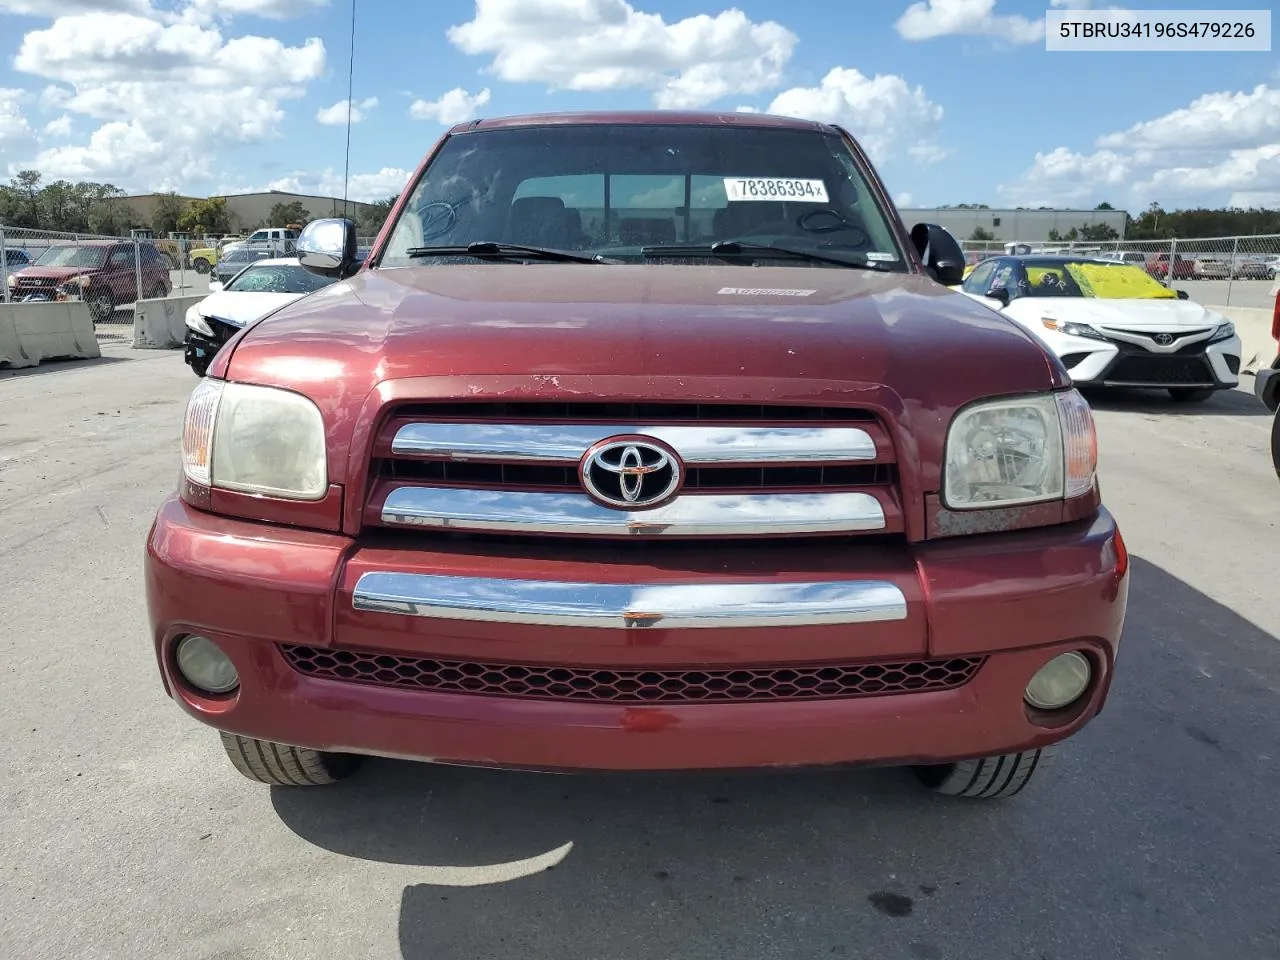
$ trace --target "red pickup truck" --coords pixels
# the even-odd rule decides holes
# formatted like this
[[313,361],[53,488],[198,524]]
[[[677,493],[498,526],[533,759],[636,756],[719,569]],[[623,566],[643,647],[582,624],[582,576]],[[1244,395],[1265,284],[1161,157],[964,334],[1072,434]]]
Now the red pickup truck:
[[342,778],[366,755],[544,770],[742,768],[847,764],[911,765],[931,789],[971,797],[1012,796],[1044,768],[1045,752],[1097,715],[1109,691],[1128,595],[1128,554],[1098,491],[1093,419],[1060,363],[1027,332],[945,285],[959,283],[965,260],[953,237],[933,224],[906,230],[863,150],[840,127],[761,115],[656,112],[549,115],[468,122],[450,130],[424,160],[362,264],[349,220],[317,220],[299,238],[301,263],[338,281],[249,326],[220,349],[187,405],[179,489],[161,505],[147,542],[147,587],[154,646],[166,691],[193,717],[219,730],[232,764],[250,779],[308,786]]

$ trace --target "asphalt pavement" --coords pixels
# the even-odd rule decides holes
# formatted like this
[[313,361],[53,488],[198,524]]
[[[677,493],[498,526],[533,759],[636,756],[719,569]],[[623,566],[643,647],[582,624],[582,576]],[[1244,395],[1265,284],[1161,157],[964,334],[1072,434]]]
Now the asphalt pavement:
[[1245,390],[1218,395],[1203,405],[1175,406],[1159,393],[1093,398],[1100,427],[1102,489],[1133,554],[1133,589],[1114,693],[1104,713],[1062,749],[1051,775],[1008,802],[965,802],[929,795],[899,769],[791,774],[551,776],[372,761],[351,782],[312,791],[269,790],[235,774],[212,732],[191,720],[163,695],[148,638],[141,574],[143,545],[154,508],[177,480],[180,417],[194,379],[176,352],[136,352],[108,343],[104,359],[0,375],[0,597],[3,601],[0,798],[0,957],[22,960],[186,960],[545,958],[568,960],[816,958],[1038,960],[1259,960],[1280,957],[1280,610],[1275,582],[1280,486],[1267,453],[1269,417]]

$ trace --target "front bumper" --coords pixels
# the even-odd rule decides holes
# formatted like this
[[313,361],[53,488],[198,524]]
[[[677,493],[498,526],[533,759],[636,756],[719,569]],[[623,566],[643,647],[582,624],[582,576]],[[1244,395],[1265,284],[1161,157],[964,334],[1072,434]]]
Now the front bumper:
[[[1114,522],[1104,510],[1088,521],[1039,530],[958,538],[908,549],[832,540],[822,547],[749,546],[701,566],[679,547],[662,547],[622,562],[576,556],[574,547],[548,543],[517,553],[479,540],[415,550],[213,516],[173,499],[162,505],[148,541],[147,586],[153,638],[166,689],[189,714],[221,730],[317,749],[457,763],[543,769],[691,769],[867,763],[941,762],[1035,747],[1066,738],[1098,713],[1107,695],[1127,598],[1127,562]],[[602,702],[511,695],[510,690],[412,689],[367,674],[356,681],[298,670],[296,646],[329,663],[328,651],[388,666],[421,658],[597,671],[679,671],[979,658],[977,672],[955,687],[845,697],[726,702]],[[1021,701],[1026,682],[1050,657],[1069,648],[1085,651],[1095,666],[1095,682],[1084,698],[1060,716],[1034,715]],[[192,632],[213,638],[238,666],[242,687],[229,697],[202,696],[177,676],[172,650],[177,638]]]
[[1064,337],[1050,344],[1065,364],[1073,382],[1080,386],[1229,389],[1238,385],[1243,342],[1237,335],[1227,339],[1208,344],[1198,343],[1173,352],[1161,352],[1126,343],[1096,341],[1077,337]]

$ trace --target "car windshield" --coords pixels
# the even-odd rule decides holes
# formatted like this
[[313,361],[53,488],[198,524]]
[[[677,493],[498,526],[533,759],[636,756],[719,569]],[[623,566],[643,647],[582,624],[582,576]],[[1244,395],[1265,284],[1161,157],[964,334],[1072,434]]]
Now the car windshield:
[[1080,260],[1025,264],[1026,280],[1019,282],[1020,296],[1041,297],[1080,297],[1104,299],[1177,299],[1177,293],[1161,284],[1142,269],[1127,264]]
[[242,248],[238,248],[227,251],[223,256],[222,260],[229,263],[246,263],[265,258],[269,255],[262,251],[258,251]]
[[224,288],[228,292],[308,293],[333,283],[334,279],[311,273],[298,265],[288,264],[261,264],[248,267]]
[[105,247],[90,246],[60,245],[49,247],[36,261],[36,266],[69,267],[99,267],[104,263],[106,252]]
[[[567,124],[469,132],[448,138],[413,189],[380,260],[384,267],[434,262],[423,258],[421,248],[490,242],[528,245],[643,262],[642,247],[707,244],[738,239],[843,255],[899,270],[907,268],[886,214],[841,136],[817,130],[726,125],[626,124]],[[781,262],[791,266],[832,266],[793,257]],[[671,263],[699,262],[686,256]]]

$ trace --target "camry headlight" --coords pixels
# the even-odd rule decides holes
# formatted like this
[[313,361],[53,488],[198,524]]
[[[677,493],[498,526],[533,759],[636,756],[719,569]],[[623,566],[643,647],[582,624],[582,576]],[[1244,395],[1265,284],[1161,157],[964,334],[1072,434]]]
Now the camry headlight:
[[1229,339],[1236,335],[1236,330],[1232,322],[1225,322],[1217,327],[1212,336],[1209,342],[1217,342]]
[[197,332],[210,337],[214,337],[214,333],[206,320],[203,316],[197,309],[198,305],[192,305],[187,311],[185,315],[185,323],[187,327]]
[[948,432],[943,487],[945,505],[953,511],[1039,502],[1083,495],[1093,487],[1097,460],[1096,434],[1088,405],[1076,390],[983,402],[969,406],[956,415]]
[[1060,321],[1052,318],[1042,318],[1042,323],[1045,327],[1068,335],[1106,341],[1107,338],[1095,328],[1087,324]]
[[182,453],[184,472],[191,482],[220,489],[298,500],[320,500],[328,493],[328,482],[323,417],[314,403],[300,394],[282,389],[205,379],[194,389],[188,404],[183,434]]

